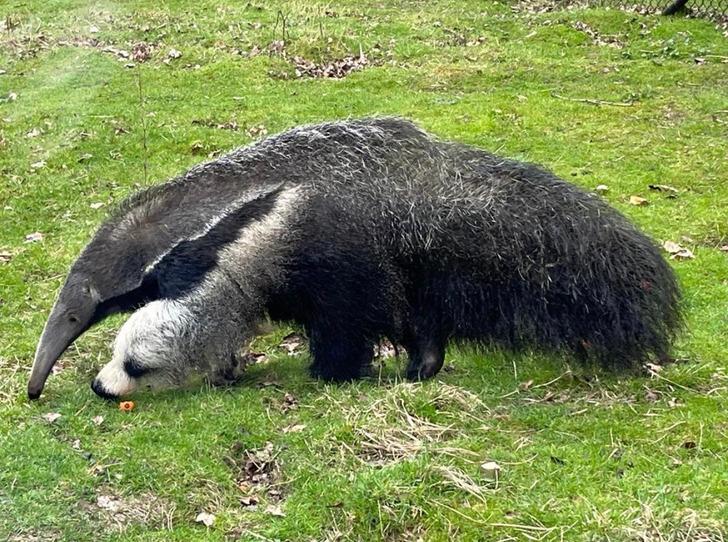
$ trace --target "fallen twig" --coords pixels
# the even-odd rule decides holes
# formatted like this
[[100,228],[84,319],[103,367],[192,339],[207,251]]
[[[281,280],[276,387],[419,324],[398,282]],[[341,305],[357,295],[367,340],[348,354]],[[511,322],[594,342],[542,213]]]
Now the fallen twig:
[[590,104],[591,105],[600,106],[604,105],[608,106],[625,107],[630,107],[634,105],[634,102],[617,102],[588,98],[572,98],[560,95],[555,93],[551,93],[552,97],[564,100],[577,102]]

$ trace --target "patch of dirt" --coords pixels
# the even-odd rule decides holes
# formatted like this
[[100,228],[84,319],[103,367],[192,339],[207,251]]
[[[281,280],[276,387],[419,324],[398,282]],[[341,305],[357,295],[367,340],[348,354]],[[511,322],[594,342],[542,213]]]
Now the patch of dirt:
[[[355,72],[375,64],[361,48],[358,55],[349,55],[339,58],[318,61],[298,55],[291,56],[286,49],[286,42],[282,40],[274,40],[263,49],[254,45],[247,54],[248,57],[253,57],[265,52],[272,56],[280,57],[293,66],[295,77],[300,78],[319,78],[342,79]],[[273,71],[269,73],[273,78],[285,79],[289,77],[289,73],[278,71]]]
[[511,10],[515,13],[521,13],[536,14],[549,13],[555,11],[579,9],[584,9],[590,7],[590,0],[522,0],[511,5]]
[[242,506],[247,507],[256,506],[260,501],[262,497],[266,497],[269,502],[279,502],[285,498],[279,483],[281,467],[277,459],[278,454],[272,443],[268,442],[263,448],[256,450],[247,450],[242,443],[235,443],[232,447],[229,455],[225,457],[225,461],[231,470],[235,484],[243,494],[240,500]]
[[571,26],[575,29],[587,35],[592,40],[592,44],[599,46],[605,46],[620,49],[624,48],[624,42],[616,36],[610,35],[604,35],[586,23],[580,21],[576,21]]
[[360,71],[369,65],[369,59],[361,50],[359,56],[348,56],[326,62],[317,62],[298,56],[293,57],[292,61],[295,67],[295,73],[296,77],[326,78],[341,79],[356,71]]
[[225,122],[221,122],[210,119],[193,119],[191,124],[198,126],[202,126],[210,128],[214,128],[224,130],[238,131],[240,127],[235,119]]

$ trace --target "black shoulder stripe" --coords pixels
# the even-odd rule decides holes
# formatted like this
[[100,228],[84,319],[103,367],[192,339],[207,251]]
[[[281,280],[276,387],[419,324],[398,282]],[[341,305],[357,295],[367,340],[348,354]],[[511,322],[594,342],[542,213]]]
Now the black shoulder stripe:
[[236,240],[242,230],[254,221],[263,217],[273,209],[282,189],[278,188],[240,206],[229,213],[223,218],[204,235],[198,238],[180,242],[158,262],[144,280],[156,283],[160,298],[173,299],[182,296],[196,288],[202,281],[208,272],[217,265],[219,253],[223,248]]

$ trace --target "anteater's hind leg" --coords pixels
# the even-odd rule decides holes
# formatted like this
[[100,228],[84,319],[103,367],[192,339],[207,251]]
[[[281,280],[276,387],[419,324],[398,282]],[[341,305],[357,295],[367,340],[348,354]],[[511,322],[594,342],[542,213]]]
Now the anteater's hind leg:
[[313,360],[310,370],[312,375],[325,380],[338,381],[348,381],[356,379],[364,375],[371,364],[373,357],[373,342],[361,336],[321,325],[307,328],[309,339],[309,347]]
[[409,360],[406,372],[406,377],[410,380],[416,381],[430,378],[436,375],[441,369],[444,363],[446,340],[433,335],[421,337],[414,337],[405,344],[408,354]]

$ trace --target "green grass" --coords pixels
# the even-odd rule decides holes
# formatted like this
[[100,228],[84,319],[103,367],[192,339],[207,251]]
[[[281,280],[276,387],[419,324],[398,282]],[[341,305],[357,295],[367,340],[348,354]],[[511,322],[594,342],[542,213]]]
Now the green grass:
[[[614,10],[573,10],[536,14],[507,3],[467,1],[283,2],[4,0],[0,16],[0,270],[0,540],[587,540],[592,541],[723,540],[728,519],[728,253],[719,249],[728,243],[728,43],[711,21],[638,16]],[[609,186],[606,198],[658,241],[673,240],[693,250],[695,259],[673,263],[685,291],[688,326],[674,350],[682,361],[651,377],[592,373],[541,355],[453,349],[447,354],[450,370],[419,386],[401,382],[401,363],[385,360],[380,377],[335,387],[308,378],[305,354],[287,357],[277,346],[286,329],[260,339],[256,347],[269,353],[270,362],[252,367],[240,385],[226,390],[205,386],[138,396],[132,413],[96,398],[87,386],[95,371],[109,356],[109,345],[122,319],[114,318],[86,334],[65,356],[40,402],[29,403],[23,392],[43,322],[71,263],[111,206],[143,185],[163,181],[214,154],[248,143],[260,124],[271,134],[300,123],[373,114],[409,116],[439,136],[472,143],[511,157],[542,163],[582,187]],[[361,50],[371,65],[340,80],[296,78],[290,59],[296,55],[324,63]],[[151,58],[132,67],[110,49],[130,51],[139,41],[152,45]],[[501,464],[498,482],[488,480],[479,465],[488,460]],[[265,52],[269,42],[286,37],[286,57]],[[676,187],[677,199],[648,189],[654,183]],[[217,517],[210,529],[194,521],[203,510]],[[629,206],[631,194],[649,199],[647,207]],[[25,235],[41,231],[43,240],[25,244]],[[257,457],[264,471],[255,476],[250,460]],[[54,411],[62,416],[51,424],[41,417]],[[172,47],[183,56],[165,63]],[[234,120],[239,130],[216,128]]]

